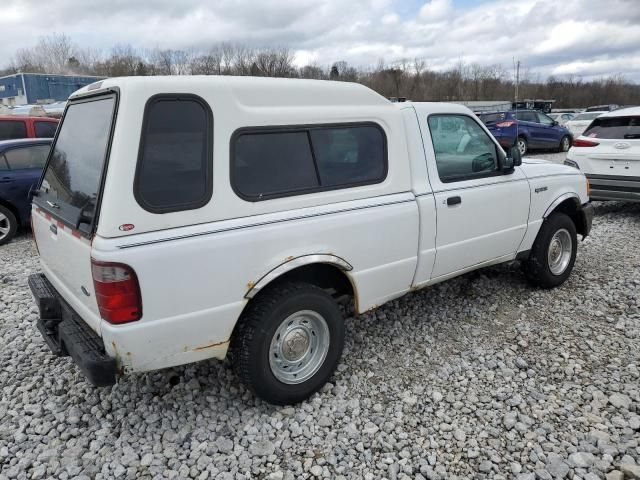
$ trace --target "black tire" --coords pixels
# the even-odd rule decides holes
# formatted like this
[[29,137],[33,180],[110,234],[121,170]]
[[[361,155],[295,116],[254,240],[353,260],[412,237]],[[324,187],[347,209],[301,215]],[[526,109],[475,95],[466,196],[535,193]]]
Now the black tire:
[[516,143],[515,146],[520,150],[521,156],[524,156],[528,151],[528,143],[525,137],[520,136],[516,139]]
[[4,206],[0,204],[0,245],[6,244],[14,237],[17,230],[18,224],[17,220],[13,212]]
[[566,136],[562,137],[559,144],[558,151],[559,152],[567,152],[571,146],[571,139],[570,137],[566,135]]
[[[257,396],[270,403],[280,405],[293,404],[303,401],[319,390],[330,378],[337,366],[343,351],[345,331],[344,319],[338,305],[332,297],[323,290],[313,285],[299,282],[292,282],[276,286],[264,292],[250,303],[241,318],[231,343],[232,361],[242,382]],[[310,311],[319,314],[324,320],[328,329],[328,350],[317,371],[309,378],[301,383],[292,384],[283,382],[276,377],[270,363],[271,355],[276,356],[271,349],[272,341],[285,319],[301,311]]]
[[[525,273],[529,281],[536,286],[548,289],[556,287],[564,283],[571,273],[574,266],[577,250],[577,238],[575,225],[569,216],[560,212],[555,212],[544,221],[542,226],[534,243],[529,257],[524,264]],[[568,259],[568,263],[562,271],[554,273],[550,264],[549,253],[553,236],[562,231],[566,231],[570,240],[571,246],[571,252]]]

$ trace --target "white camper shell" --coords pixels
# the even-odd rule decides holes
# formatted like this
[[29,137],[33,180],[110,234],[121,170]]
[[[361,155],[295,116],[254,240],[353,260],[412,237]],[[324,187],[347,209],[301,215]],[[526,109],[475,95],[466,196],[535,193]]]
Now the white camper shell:
[[592,217],[585,177],[574,168],[539,161],[521,162],[516,152],[507,154],[466,106],[434,103],[392,103],[366,87],[353,83],[287,79],[199,76],[114,78],[92,84],[71,95],[34,203],[32,224],[44,274],[29,279],[41,312],[39,328],[54,353],[70,355],[95,385],[111,385],[123,374],[153,370],[211,358],[224,359],[230,348],[241,379],[259,396],[274,403],[296,403],[318,390],[330,377],[341,357],[344,335],[343,312],[338,302],[349,301],[358,315],[406,293],[490,264],[522,259],[529,279],[545,288],[562,284],[571,272],[577,249],[576,233],[588,235]]

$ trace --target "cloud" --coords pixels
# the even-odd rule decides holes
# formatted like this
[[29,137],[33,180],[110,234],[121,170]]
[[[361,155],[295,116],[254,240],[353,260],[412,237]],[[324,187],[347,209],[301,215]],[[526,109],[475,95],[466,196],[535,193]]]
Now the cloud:
[[418,15],[421,20],[430,23],[448,18],[453,13],[453,4],[452,0],[430,0],[421,7]]
[[381,59],[388,63],[404,59],[422,58],[431,69],[441,70],[449,68],[462,61],[487,65],[500,63],[509,70],[514,58],[519,58],[525,67],[541,76],[571,74],[589,77],[621,73],[631,80],[640,81],[637,63],[640,52],[640,11],[637,0],[518,0],[351,0],[263,0],[259,2],[241,2],[234,0],[149,0],[133,2],[129,0],[60,0],[45,2],[38,0],[4,0],[0,26],[4,36],[0,48],[0,65],[7,64],[17,49],[32,45],[36,38],[56,32],[66,34],[82,46],[107,50],[116,44],[129,44],[142,48],[162,48],[203,49],[220,42],[244,43],[250,46],[286,46],[296,52],[296,65],[315,64],[326,65],[341,59],[358,66],[376,65]]

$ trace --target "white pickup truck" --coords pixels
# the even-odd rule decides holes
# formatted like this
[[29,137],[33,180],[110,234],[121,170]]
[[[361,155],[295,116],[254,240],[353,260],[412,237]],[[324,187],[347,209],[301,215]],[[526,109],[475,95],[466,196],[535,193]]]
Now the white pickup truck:
[[39,329],[53,353],[70,356],[95,386],[112,385],[119,376],[231,355],[240,379],[259,397],[277,404],[297,403],[314,393],[330,378],[342,354],[345,328],[340,301],[350,300],[358,315],[390,300],[481,267],[519,259],[529,280],[545,289],[564,283],[574,266],[578,234],[588,235],[593,217],[586,178],[576,168],[539,161],[521,161],[516,152],[507,156],[482,123],[465,107],[440,103],[392,103],[364,86],[350,83],[285,79],[217,77],[111,78],[85,87],[71,95],[33,203],[32,224],[43,272],[28,279],[40,310]]

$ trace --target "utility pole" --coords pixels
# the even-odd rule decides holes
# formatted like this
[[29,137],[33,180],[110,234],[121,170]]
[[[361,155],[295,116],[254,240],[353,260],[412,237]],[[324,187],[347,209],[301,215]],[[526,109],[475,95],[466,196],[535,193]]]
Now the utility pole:
[[517,104],[518,100],[519,88],[519,76],[520,66],[521,62],[514,57],[513,62],[514,60],[515,81],[515,103]]

